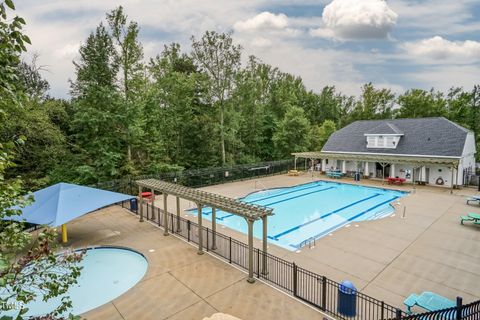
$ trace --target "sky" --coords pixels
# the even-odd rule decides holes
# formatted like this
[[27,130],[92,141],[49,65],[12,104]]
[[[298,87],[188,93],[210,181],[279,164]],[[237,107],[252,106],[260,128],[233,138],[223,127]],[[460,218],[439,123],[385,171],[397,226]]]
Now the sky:
[[447,90],[453,86],[470,90],[476,84],[480,84],[480,0],[289,0],[116,0],[16,0],[17,14],[27,20],[26,33],[33,40],[25,59],[30,60],[33,53],[38,54],[37,64],[44,68],[43,75],[51,84],[51,96],[68,99],[69,80],[74,78],[73,60],[78,59],[78,49],[99,23],[105,20],[105,14],[119,5],[123,6],[130,19],[138,22],[146,59],[161,53],[164,45],[174,42],[180,43],[184,51],[190,51],[190,39],[192,35],[198,38],[206,31],[231,32],[234,41],[243,47],[243,59],[253,54],[264,62],[302,78],[307,88],[319,92],[324,86],[335,85],[343,94],[358,95],[363,84],[371,82],[378,87],[389,88],[398,94],[412,88]]

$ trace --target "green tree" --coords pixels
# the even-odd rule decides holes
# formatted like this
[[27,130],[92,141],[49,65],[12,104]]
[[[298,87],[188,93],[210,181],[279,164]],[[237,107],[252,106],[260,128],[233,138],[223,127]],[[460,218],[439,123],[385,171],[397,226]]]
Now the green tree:
[[331,135],[332,134],[336,131],[336,127],[335,123],[331,120],[325,120],[321,126],[316,125],[312,127],[310,135],[312,142],[311,148],[314,150],[320,151],[323,147]]
[[73,174],[77,177],[75,182],[86,183],[92,183],[102,180],[115,178],[119,177],[125,154],[123,150],[123,140],[119,137],[124,137],[123,124],[126,116],[120,112],[122,99],[117,89],[117,75],[119,68],[116,58],[114,54],[115,50],[111,37],[104,26],[100,24],[94,33],[90,34],[85,43],[80,49],[79,60],[74,62],[76,73],[76,77],[72,84],[71,92],[73,97],[72,104],[73,113],[72,126],[76,154]]
[[[12,312],[15,319],[24,319],[24,315],[28,310],[24,305],[35,299],[41,299],[45,301],[64,294],[70,285],[74,284],[80,273],[80,269],[77,263],[81,258],[81,254],[70,254],[56,255],[56,246],[57,234],[54,229],[46,228],[36,234],[25,231],[25,224],[21,222],[8,221],[20,213],[19,209],[30,203],[33,199],[25,198],[22,186],[22,180],[18,177],[7,179],[8,172],[15,166],[14,160],[15,150],[24,143],[26,137],[18,136],[13,131],[10,135],[4,134],[0,139],[0,314],[6,312]],[[21,53],[26,51],[25,44],[31,41],[21,32],[25,21],[17,16],[8,21],[7,10],[14,10],[14,3],[10,1],[0,1],[0,120],[2,124],[13,115],[21,111],[28,97],[19,79],[18,74]],[[48,315],[53,319],[67,311],[71,304],[70,299],[66,296],[61,299],[60,305]],[[61,277],[58,271],[62,271]]]
[[429,91],[418,89],[412,89],[399,96],[397,102],[400,108],[396,110],[396,118],[416,118],[429,117],[446,116],[447,112],[445,99],[442,92],[436,92],[432,89]]
[[143,62],[143,49],[138,37],[140,30],[137,23],[133,21],[128,22],[128,18],[121,5],[116,9],[111,11],[107,16],[111,34],[116,50],[114,56],[120,72],[119,87],[123,100],[117,112],[123,116],[121,121],[124,140],[126,147],[126,163],[124,167],[123,173],[131,175],[134,171],[134,164],[132,158],[132,149],[136,148],[139,152],[142,148],[141,144],[144,133],[143,130],[144,112],[143,114],[146,82],[145,66]]
[[387,119],[393,117],[393,106],[395,102],[395,96],[390,89],[376,89],[371,82],[362,86],[362,93],[354,108],[350,114],[350,121],[378,119]]
[[231,96],[235,81],[235,76],[240,67],[241,47],[234,44],[230,33],[218,33],[214,31],[207,31],[198,41],[192,36],[192,56],[200,71],[204,72],[209,76],[211,83],[209,89],[210,98],[214,106],[218,108],[219,114],[220,145],[222,165],[226,164],[226,151],[225,144],[226,132],[225,117],[227,105],[227,101]]
[[289,157],[292,152],[298,152],[307,151],[310,146],[310,138],[309,134],[311,129],[310,124],[304,113],[304,110],[299,107],[291,106],[287,111],[283,119],[279,123],[276,131],[272,138],[276,149],[280,157]]

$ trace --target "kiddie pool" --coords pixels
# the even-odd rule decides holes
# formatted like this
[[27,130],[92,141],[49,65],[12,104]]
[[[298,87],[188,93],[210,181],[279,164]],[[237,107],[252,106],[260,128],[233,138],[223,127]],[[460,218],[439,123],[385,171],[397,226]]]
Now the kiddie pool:
[[[83,268],[78,279],[78,284],[69,288],[67,295],[72,299],[73,308],[67,312],[75,315],[79,315],[98,307],[120,296],[131,288],[142,279],[147,270],[148,264],[146,258],[141,254],[137,252],[126,248],[112,247],[95,247],[86,249],[86,253],[80,263]],[[29,310],[25,317],[45,315],[50,312],[59,305],[62,296],[43,302],[40,298],[30,303],[26,306]],[[7,315],[16,315],[18,312],[11,311]]]

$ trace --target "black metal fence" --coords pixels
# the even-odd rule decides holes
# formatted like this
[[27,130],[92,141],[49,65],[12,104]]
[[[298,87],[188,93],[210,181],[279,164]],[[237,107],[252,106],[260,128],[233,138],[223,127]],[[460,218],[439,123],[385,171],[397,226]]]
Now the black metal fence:
[[[386,303],[359,292],[356,293],[356,316],[346,317],[339,312],[339,298],[338,294],[340,287],[339,283],[303,268],[293,263],[264,252],[258,248],[254,248],[254,273],[256,277],[329,314],[339,319],[368,320],[394,319],[399,311],[401,316],[406,314]],[[144,218],[161,227],[166,228],[172,233],[185,239],[189,242],[199,243],[199,232],[203,232],[204,246],[205,250],[243,269],[248,270],[248,245],[235,239],[205,227],[200,230],[198,224],[184,218],[171,213],[167,213],[167,226],[164,225],[164,210],[144,202]],[[130,202],[124,202],[122,206],[129,208]]]
[[[153,178],[165,181],[178,183],[182,185],[195,188],[235,181],[258,178],[273,175],[286,173],[294,167],[294,159],[286,160],[266,162],[248,165],[241,165],[221,167],[215,167],[199,169],[192,169],[180,171],[158,173],[158,174],[139,176],[127,179],[122,179],[98,183],[91,186],[97,188],[134,195],[138,194],[138,190],[134,180]],[[297,164],[297,168],[300,170],[305,170],[305,163],[300,160]]]
[[391,320],[435,320],[439,319],[460,320],[480,320],[480,301],[476,301],[466,305],[462,305],[462,299],[457,297],[457,306],[455,307],[440,310],[429,312],[407,315],[401,317],[397,317]]

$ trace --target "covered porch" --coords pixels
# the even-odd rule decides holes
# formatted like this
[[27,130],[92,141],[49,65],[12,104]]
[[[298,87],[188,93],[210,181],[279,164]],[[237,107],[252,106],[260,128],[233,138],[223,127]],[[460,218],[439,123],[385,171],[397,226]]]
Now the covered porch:
[[[320,151],[316,152],[311,152],[291,153],[295,158],[295,168],[298,159],[305,159],[311,162],[311,169],[317,168],[320,172],[326,172],[330,170],[337,170],[346,175],[349,172],[359,172],[366,178],[380,178],[383,182],[387,178],[394,178],[400,175],[405,175],[407,181],[414,185],[417,183],[427,184],[435,178],[430,176],[431,171],[436,170],[440,173],[438,177],[435,181],[437,185],[442,185],[449,181],[449,185],[451,189],[455,188],[458,184],[458,170],[460,159],[456,158],[421,157],[375,154],[347,153],[343,153],[323,152]],[[442,172],[442,168],[446,168],[451,172]],[[313,165],[315,161],[319,161],[317,165]]]

